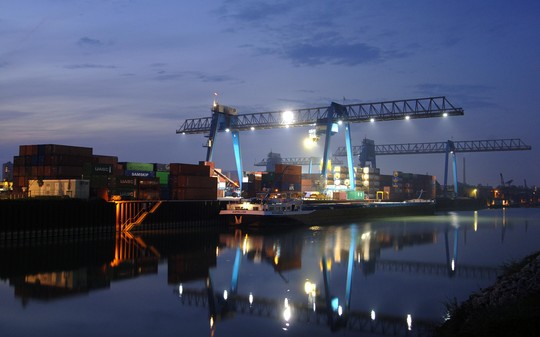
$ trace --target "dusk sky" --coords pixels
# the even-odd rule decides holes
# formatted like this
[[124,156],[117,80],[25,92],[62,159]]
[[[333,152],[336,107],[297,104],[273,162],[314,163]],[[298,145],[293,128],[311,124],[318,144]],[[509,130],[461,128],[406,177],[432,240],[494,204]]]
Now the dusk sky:
[[[445,95],[454,106],[463,108],[466,114],[460,117],[354,124],[352,128],[353,145],[359,145],[365,136],[379,144],[520,138],[533,150],[513,152],[467,153],[458,155],[459,181],[463,178],[463,157],[466,161],[466,183],[499,185],[499,172],[517,185],[540,185],[540,119],[536,100],[540,97],[540,1],[469,0],[465,1],[419,1],[307,0],[283,1],[231,0],[220,1],[58,0],[0,0],[0,163],[11,162],[22,144],[59,144],[92,147],[95,154],[118,156],[119,161],[196,163],[205,159],[204,135],[177,135],[176,130],[184,119],[209,116],[214,92],[219,93],[218,102],[238,108],[239,113],[246,113],[326,106],[333,102],[349,104]],[[310,150],[303,149],[302,140],[308,135],[306,127],[240,133],[244,170],[261,170],[252,165],[265,158],[270,151],[280,153],[282,157],[322,156],[323,143]],[[435,175],[443,181],[444,155],[420,155],[381,156],[376,159],[382,174],[391,174],[394,170]],[[230,134],[218,134],[214,155],[215,166],[227,170],[235,169]],[[343,132],[332,137],[331,151],[345,144]]]

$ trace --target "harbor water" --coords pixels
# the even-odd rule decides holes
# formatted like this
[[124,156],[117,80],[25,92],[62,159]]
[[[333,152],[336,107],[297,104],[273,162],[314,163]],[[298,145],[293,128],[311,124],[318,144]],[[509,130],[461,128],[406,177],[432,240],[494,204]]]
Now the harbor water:
[[272,230],[236,230],[223,227],[201,231],[146,231],[88,239],[4,245],[0,247],[0,336],[334,336],[429,336],[432,328],[446,319],[448,303],[464,301],[474,292],[493,284],[503,265],[516,261],[540,249],[540,208],[451,212],[429,216],[385,218],[351,223]]

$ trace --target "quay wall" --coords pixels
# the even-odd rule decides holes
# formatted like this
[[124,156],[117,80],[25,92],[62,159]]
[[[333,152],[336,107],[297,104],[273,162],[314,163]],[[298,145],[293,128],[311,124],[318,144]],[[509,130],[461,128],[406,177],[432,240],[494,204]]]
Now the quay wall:
[[[101,237],[108,237],[121,230],[119,207],[120,203],[106,202],[102,200],[58,199],[36,199],[27,199],[5,200],[0,201],[0,242],[25,241],[48,238],[54,241],[58,238],[67,238],[79,239],[83,237],[89,239]],[[219,212],[224,203],[216,200],[176,201],[162,201],[154,212],[146,214],[143,221],[131,230],[138,231],[170,229],[174,230],[216,228],[220,225]],[[148,210],[152,202],[130,201],[122,201],[122,207],[130,211],[128,215],[130,220],[135,220],[137,216]]]
[[154,212],[147,215],[140,225],[133,227],[132,231],[173,230],[186,230],[193,231],[219,227],[224,222],[219,219],[219,211],[223,207],[223,202],[215,200],[181,201],[177,200],[168,200],[162,202],[158,208]]
[[18,199],[0,201],[0,241],[21,240],[31,240],[35,238],[60,237],[70,236],[75,237],[92,237],[114,233],[115,227],[115,209],[113,204],[100,200],[62,199]]

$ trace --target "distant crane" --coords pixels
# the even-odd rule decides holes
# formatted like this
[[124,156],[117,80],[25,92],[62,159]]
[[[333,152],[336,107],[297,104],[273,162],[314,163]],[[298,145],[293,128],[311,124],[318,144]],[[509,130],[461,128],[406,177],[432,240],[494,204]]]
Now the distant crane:
[[503,175],[501,172],[500,175],[501,187],[505,187],[507,186],[509,187],[513,181],[513,179],[509,180],[505,182],[503,176]]
[[[458,191],[456,153],[461,152],[483,152],[506,151],[516,151],[531,150],[531,146],[527,145],[520,139],[493,139],[489,140],[449,141],[436,142],[375,145],[373,141],[368,140],[369,142],[364,141],[364,143],[371,144],[373,155],[371,160],[375,161],[375,155],[391,155],[414,154],[426,154],[445,153],[444,195],[447,191],[448,164],[448,158],[451,154],[453,158],[453,166],[454,190],[457,195]],[[352,150],[354,156],[362,156],[363,152],[367,150],[365,146],[354,146]],[[336,157],[345,156],[345,151],[343,147],[339,147],[333,154]]]
[[[442,97],[436,97],[343,105],[333,102],[328,107],[321,107],[291,110],[278,112],[269,112],[238,114],[235,108],[219,104],[214,100],[211,117],[186,119],[177,130],[176,134],[205,134],[208,139],[205,145],[207,149],[206,161],[212,161],[217,132],[231,132],[233,140],[233,146],[239,178],[240,188],[243,174],[240,152],[239,132],[249,130],[304,126],[315,127],[315,136],[325,135],[325,141],[321,177],[325,184],[327,173],[327,162],[329,157],[330,137],[336,133],[339,124],[344,124],[349,172],[354,172],[350,131],[350,123],[402,120],[454,116],[464,115],[463,109],[454,107],[446,98]],[[353,176],[351,180],[351,189],[355,188]]]

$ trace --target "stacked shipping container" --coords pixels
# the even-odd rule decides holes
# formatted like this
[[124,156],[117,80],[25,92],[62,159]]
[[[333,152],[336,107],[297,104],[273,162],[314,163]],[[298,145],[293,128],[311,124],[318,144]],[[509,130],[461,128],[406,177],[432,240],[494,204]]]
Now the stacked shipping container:
[[217,200],[217,178],[212,176],[214,170],[213,163],[207,162],[200,162],[199,165],[174,163],[170,163],[169,181],[170,199],[175,200]]
[[50,144],[42,145],[21,145],[19,148],[19,155],[14,157],[14,166],[13,170],[14,188],[14,192],[22,192],[22,188],[28,188],[29,180],[56,179],[80,179],[83,175],[83,164],[92,162],[92,148]]
[[300,192],[302,189],[302,166],[296,165],[276,164],[274,172],[263,172],[261,179],[261,187],[266,190],[270,190],[274,191],[277,190],[281,192],[294,191]]
[[117,172],[121,173],[116,177],[116,185],[112,192],[113,195],[122,199],[153,200],[157,200],[161,199],[160,190],[160,180],[156,177],[155,164],[150,163],[128,162],[119,162]]

